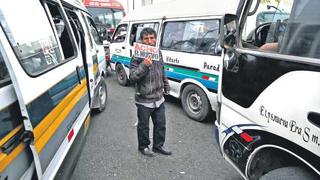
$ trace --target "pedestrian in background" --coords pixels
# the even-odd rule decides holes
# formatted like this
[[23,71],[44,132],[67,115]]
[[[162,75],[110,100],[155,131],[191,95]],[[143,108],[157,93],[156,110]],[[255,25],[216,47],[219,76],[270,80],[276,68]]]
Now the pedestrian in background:
[[[153,61],[150,57],[144,58],[132,57],[131,63],[130,74],[130,78],[135,84],[135,101],[137,108],[138,123],[137,127],[138,145],[138,150],[144,155],[149,156],[153,156],[153,152],[160,153],[166,155],[171,155],[172,153],[165,149],[164,145],[166,132],[166,126],[165,109],[164,102],[165,100],[163,95],[169,93],[170,89],[167,78],[164,72],[163,61],[162,56],[160,51],[159,53],[160,57],[159,61]],[[142,43],[147,45],[154,46],[156,45],[156,32],[151,28],[144,28],[140,34],[140,39]],[[151,116],[153,123],[153,143],[152,152],[149,148],[150,143],[149,136],[149,120]]]

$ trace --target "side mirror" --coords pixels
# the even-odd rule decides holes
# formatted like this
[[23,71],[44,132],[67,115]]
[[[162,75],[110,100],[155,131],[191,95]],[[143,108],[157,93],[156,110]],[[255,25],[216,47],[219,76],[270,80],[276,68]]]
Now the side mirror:
[[239,68],[239,64],[235,48],[238,42],[238,17],[235,15],[229,14],[227,14],[223,17],[220,30],[220,46],[223,47],[224,51],[224,56],[223,60],[224,68],[228,71],[237,72]]
[[226,49],[233,47],[237,44],[238,30],[238,18],[236,15],[230,14],[226,14],[222,19],[222,21],[220,29],[220,46]]

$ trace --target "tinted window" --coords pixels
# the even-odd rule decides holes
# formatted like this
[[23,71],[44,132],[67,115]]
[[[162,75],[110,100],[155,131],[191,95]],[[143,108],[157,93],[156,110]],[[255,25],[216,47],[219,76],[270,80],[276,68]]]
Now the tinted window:
[[7,99],[2,99],[0,103],[0,140],[4,137],[20,124],[21,124],[22,120],[19,106],[16,100],[14,99],[16,98],[12,88],[13,87],[7,86],[11,83],[7,68],[4,62],[2,54],[0,54],[0,89],[2,98],[6,98]]
[[67,59],[74,56],[76,51],[71,37],[72,37],[70,32],[68,28],[67,27],[67,23],[65,19],[63,18],[61,10],[58,6],[57,4],[49,3],[48,5],[51,15],[53,19],[56,30],[59,37],[59,39],[63,52],[65,60],[66,59]]
[[89,24],[90,32],[96,44],[102,45],[102,41],[101,41],[96,27],[93,21],[90,17],[87,17]]
[[[27,0],[19,2],[19,6],[16,6],[15,2],[8,0],[0,1],[1,16],[0,17],[1,25],[9,40],[19,61],[28,74],[33,75],[37,75],[59,64],[62,60],[62,55],[59,49],[58,44],[46,15],[39,1]],[[17,15],[17,11],[24,16]]]
[[117,42],[115,43],[123,42],[125,41],[127,34],[127,25],[125,24],[121,25],[118,26],[116,31],[113,37],[112,42]]
[[[246,23],[242,33],[242,47],[282,54],[299,56],[303,57],[320,58],[320,23],[319,19],[320,13],[317,9],[320,5],[320,1],[316,0],[306,0],[302,1],[294,0],[279,0],[278,2],[272,1],[269,2],[265,1],[260,3],[257,12],[251,16],[246,17]],[[263,23],[256,23],[257,22],[265,22]]]
[[2,56],[1,55],[0,53],[0,88],[7,85],[11,83],[9,75],[8,70],[5,64]]
[[218,44],[217,44],[219,36],[219,20],[198,20],[196,21],[189,21],[171,22],[167,22],[164,27],[164,31],[161,43],[161,48],[164,49],[178,51],[195,53],[206,54],[215,54],[215,49]]

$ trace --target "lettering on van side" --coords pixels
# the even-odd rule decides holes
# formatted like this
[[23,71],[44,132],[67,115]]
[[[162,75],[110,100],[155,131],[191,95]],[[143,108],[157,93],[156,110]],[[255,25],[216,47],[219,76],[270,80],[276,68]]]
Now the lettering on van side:
[[219,71],[220,67],[220,64],[216,65],[218,66],[214,65],[211,65],[206,62],[204,62],[203,68],[206,69],[210,70]]
[[179,59],[178,58],[174,58],[167,56],[166,58],[166,62],[171,62],[172,63],[179,64]]
[[316,145],[320,146],[320,141],[319,136],[311,132],[311,129],[308,127],[303,127],[299,126],[297,122],[293,120],[288,121],[269,111],[263,106],[260,106],[260,110],[259,108],[260,114],[261,116],[267,119],[267,123],[269,123],[273,122],[283,126],[286,128],[288,128],[290,132],[295,133],[301,136],[304,142],[308,143],[309,142],[310,142]]

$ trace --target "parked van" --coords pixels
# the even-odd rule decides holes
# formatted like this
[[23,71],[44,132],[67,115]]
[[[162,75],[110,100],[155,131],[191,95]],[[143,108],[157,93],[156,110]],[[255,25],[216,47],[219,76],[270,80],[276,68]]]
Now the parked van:
[[202,121],[207,118],[211,111],[215,109],[217,89],[219,78],[219,74],[222,64],[221,49],[218,42],[219,37],[220,19],[224,13],[236,13],[237,1],[229,0],[225,1],[211,0],[201,0],[197,1],[189,0],[178,0],[172,2],[143,7],[130,13],[121,21],[113,35],[110,46],[111,63],[111,67],[116,71],[119,84],[126,85],[129,83],[129,69],[133,48],[133,43],[140,42],[139,35],[142,29],[146,27],[152,28],[158,33],[157,45],[161,50],[165,64],[165,71],[171,87],[170,95],[181,99],[183,108],[187,115],[193,119],[198,121]]
[[98,59],[104,54],[95,40],[95,28],[92,19],[81,2],[70,0],[36,0],[26,0],[17,2],[9,0],[2,0],[0,6],[0,99],[0,179],[44,179],[63,178],[68,179],[75,164],[75,159],[79,153],[90,123],[90,110],[97,107],[98,111],[104,110],[107,94],[106,84],[99,69]]
[[[320,14],[319,9],[320,1],[316,0],[301,1],[297,0],[275,0],[267,1],[247,0],[237,15],[228,14],[224,16],[221,31],[221,44],[224,48],[224,65],[222,73],[222,80],[219,86],[218,95],[218,102],[217,139],[223,156],[245,179],[319,179],[320,175],[320,85]],[[250,21],[257,22],[261,20],[261,10],[265,11],[269,7],[274,7],[271,14],[266,15],[272,20],[264,23],[247,23]]]

